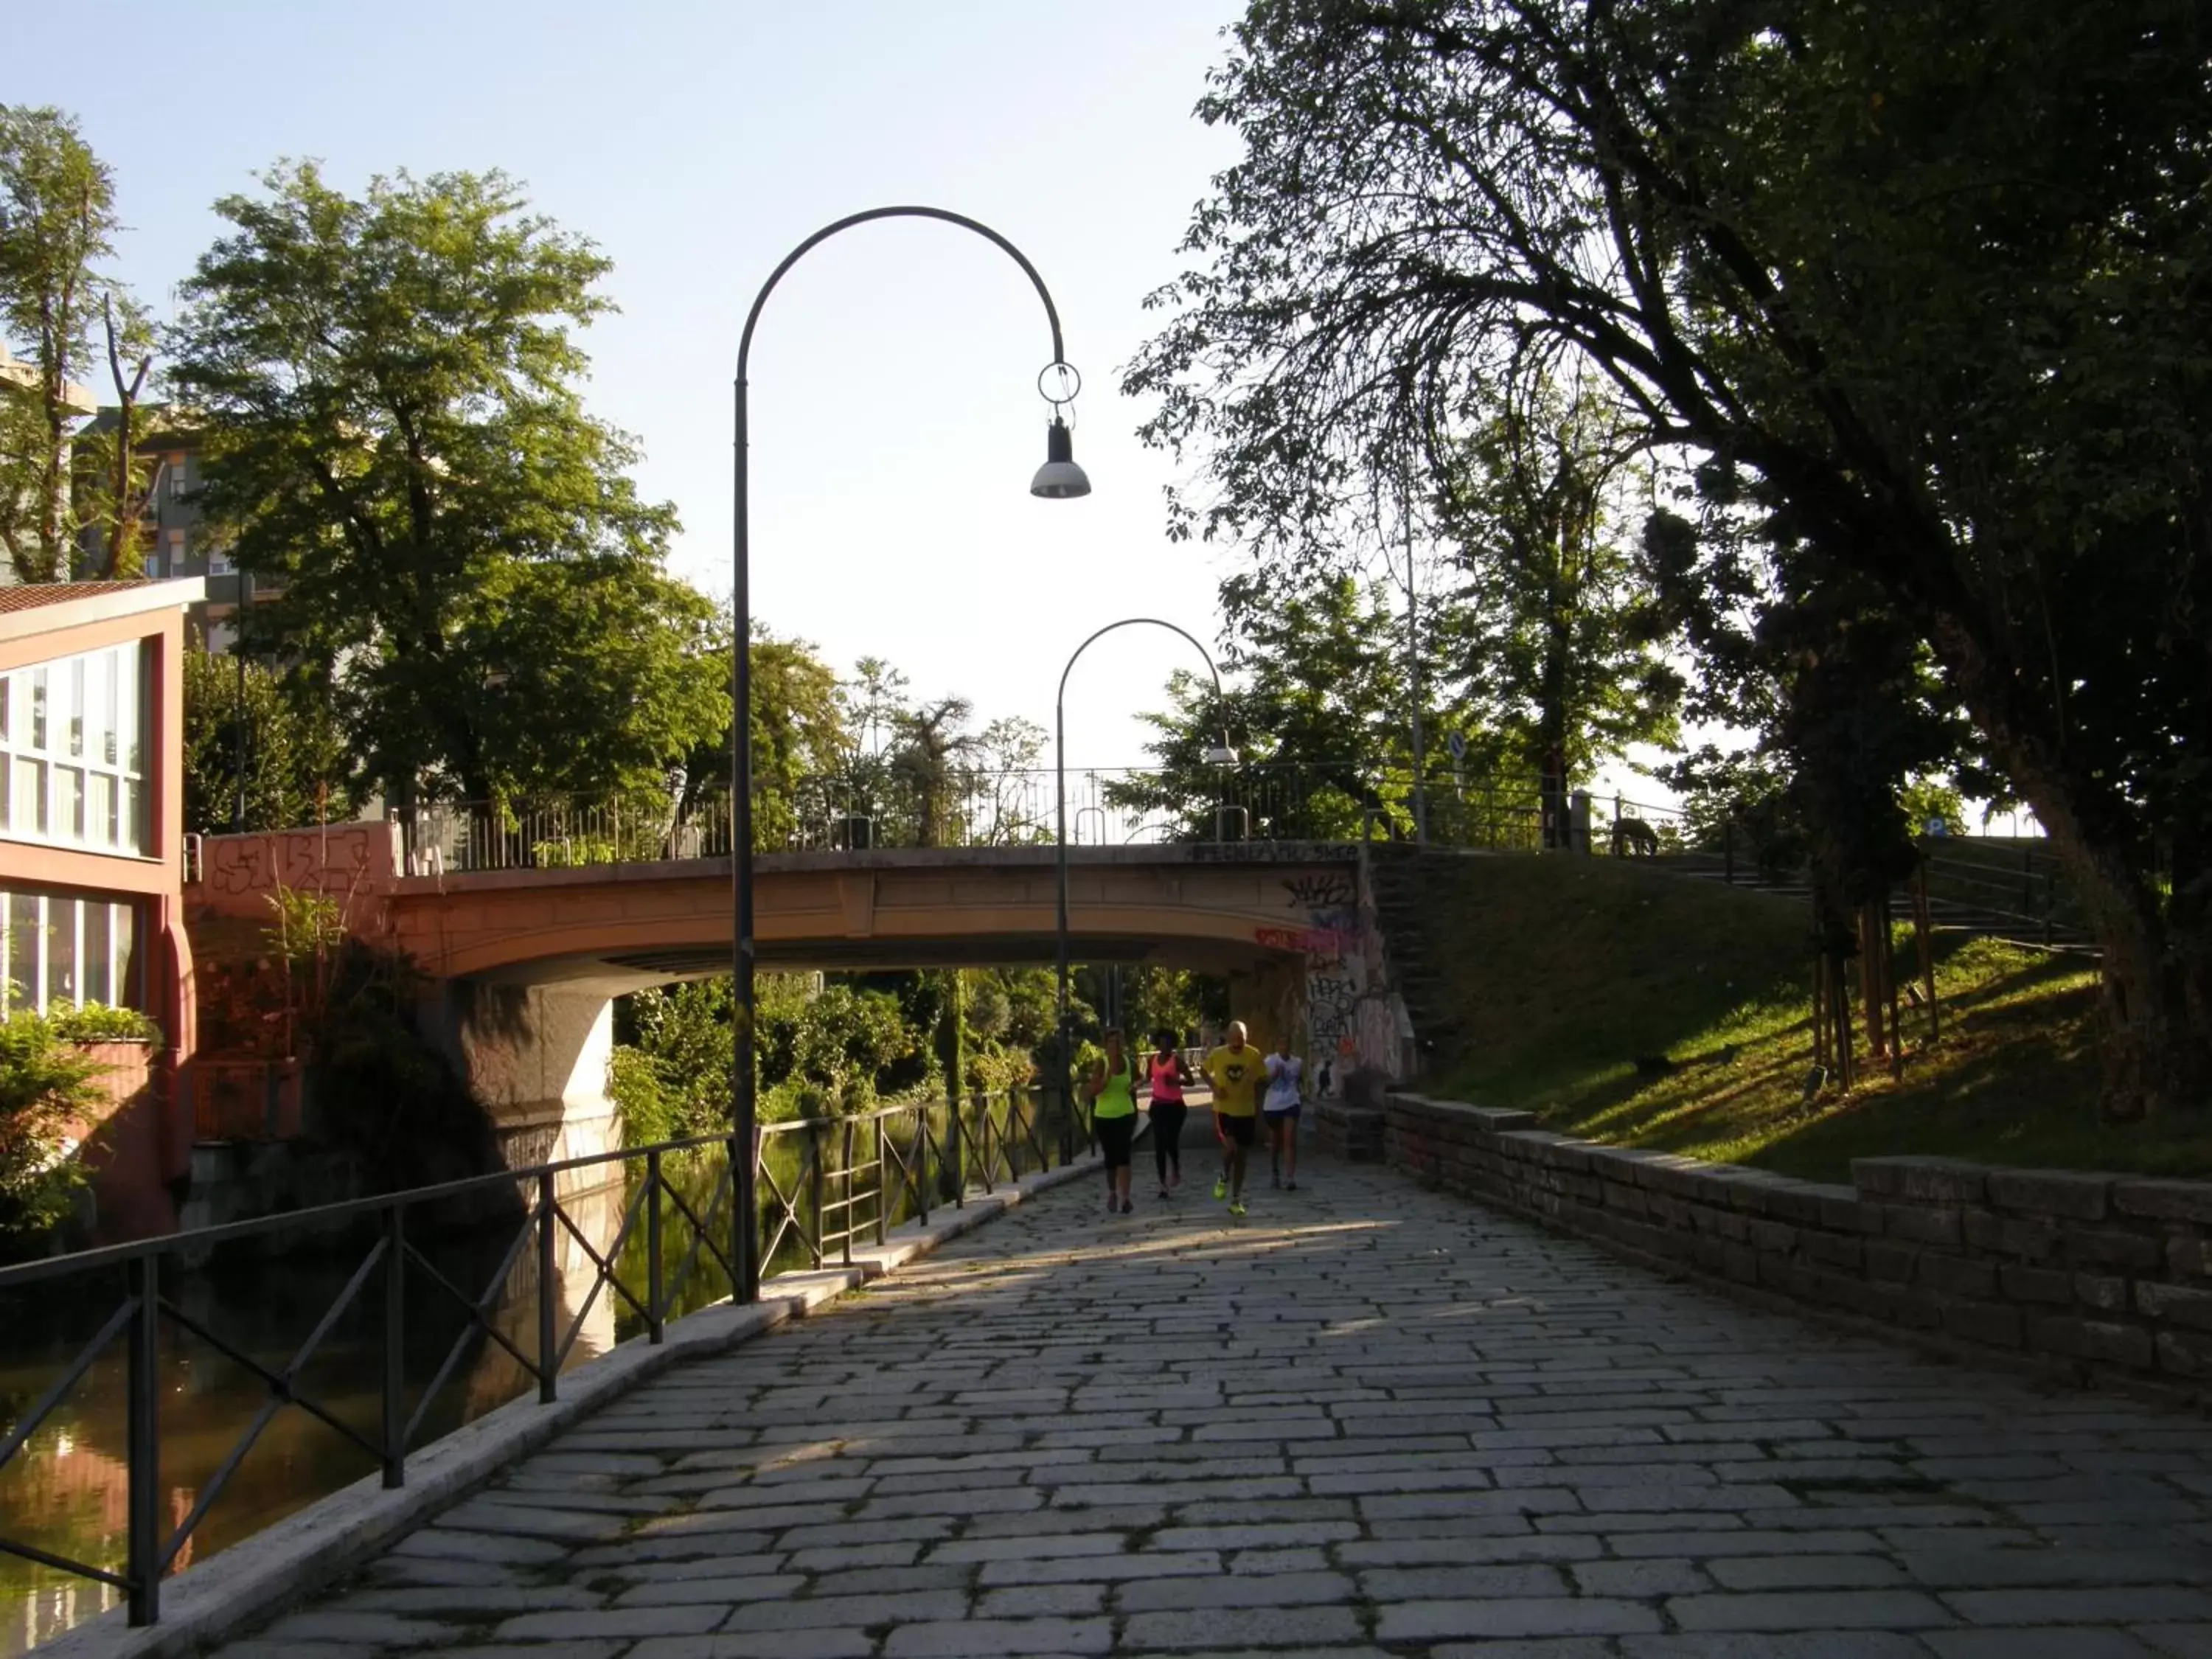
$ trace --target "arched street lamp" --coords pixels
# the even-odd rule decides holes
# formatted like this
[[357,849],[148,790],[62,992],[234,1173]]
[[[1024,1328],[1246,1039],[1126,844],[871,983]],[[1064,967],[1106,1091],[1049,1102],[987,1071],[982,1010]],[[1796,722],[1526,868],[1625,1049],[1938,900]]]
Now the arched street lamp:
[[[1132,625],[1148,625],[1168,629],[1189,642],[1206,663],[1214,687],[1217,708],[1225,701],[1218,670],[1204,644],[1181,626],[1158,618],[1141,617],[1121,619],[1100,628],[1079,645],[1062,670],[1055,700],[1056,852],[1056,937],[1058,1067],[1064,1141],[1073,1132],[1073,1097],[1069,1012],[1070,946],[1069,939],[1068,857],[1065,783],[1065,690],[1073,669],[1088,647],[1105,635]],[[1207,750],[1205,759],[1209,765],[1228,766],[1237,762],[1224,727],[1217,744]]]
[[822,242],[854,226],[887,218],[919,218],[947,222],[981,235],[1012,258],[1029,277],[1044,307],[1050,329],[1052,357],[1039,378],[1039,389],[1052,406],[1046,460],[1032,478],[1030,493],[1045,499],[1071,499],[1089,494],[1090,482],[1073,457],[1072,432],[1065,416],[1080,386],[1079,377],[1066,360],[1059,315],[1046,285],[1030,261],[1004,236],[973,218],[934,207],[898,204],[855,213],[830,223],[799,243],[773,270],[754,299],[743,328],[734,380],[733,704],[732,782],[734,929],[732,965],[734,986],[732,1129],[734,1152],[744,1164],[732,1172],[734,1265],[738,1272],[732,1298],[743,1302],[757,1300],[760,1279],[755,1184],[751,1165],[757,1136],[755,1068],[756,951],[752,854],[749,559],[748,362],[756,328],[768,299],[793,264]]

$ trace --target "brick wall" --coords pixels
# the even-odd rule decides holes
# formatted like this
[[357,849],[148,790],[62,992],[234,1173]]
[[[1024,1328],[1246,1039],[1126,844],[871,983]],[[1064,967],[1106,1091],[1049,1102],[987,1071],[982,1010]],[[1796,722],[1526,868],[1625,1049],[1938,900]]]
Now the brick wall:
[[1535,1129],[1531,1115],[1391,1094],[1385,1108],[1385,1157],[1427,1183],[1491,1201],[1668,1267],[1759,1297],[1886,1328],[1948,1352],[2002,1357],[2084,1381],[2121,1381],[2212,1405],[2212,1183],[2068,1171],[2007,1170],[1937,1158],[1884,1158],[1853,1161],[1853,1186],[1819,1184],[1677,1156],[1606,1146]]

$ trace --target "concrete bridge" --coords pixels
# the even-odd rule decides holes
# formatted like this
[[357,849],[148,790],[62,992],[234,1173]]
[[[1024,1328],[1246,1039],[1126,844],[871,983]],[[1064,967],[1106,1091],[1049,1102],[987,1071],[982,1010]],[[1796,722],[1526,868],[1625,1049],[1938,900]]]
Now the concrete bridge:
[[[204,952],[258,951],[276,888],[322,892],[342,903],[350,933],[405,951],[439,987],[430,1018],[501,1123],[516,1164],[594,1154],[616,1143],[605,1088],[615,998],[645,987],[727,972],[732,933],[730,860],[725,856],[572,867],[408,874],[397,824],[362,823],[276,834],[206,838],[186,905]],[[1237,842],[1072,848],[1069,925],[1076,961],[1164,963],[1227,976],[1233,1012],[1266,1043],[1284,1030],[1310,1055],[1402,1076],[1412,1034],[1392,989],[1359,846],[1346,843]],[[1051,962],[1055,950],[1054,848],[1022,846],[764,854],[755,860],[759,960],[765,969],[850,970]]]

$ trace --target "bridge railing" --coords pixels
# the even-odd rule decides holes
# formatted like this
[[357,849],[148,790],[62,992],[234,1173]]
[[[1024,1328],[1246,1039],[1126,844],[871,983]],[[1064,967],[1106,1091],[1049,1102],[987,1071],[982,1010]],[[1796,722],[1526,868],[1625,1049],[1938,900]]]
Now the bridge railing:
[[[1068,842],[1078,846],[1220,842],[1405,840],[1413,836],[1413,778],[1405,769],[1266,763],[1188,771],[1121,768],[1072,768],[1066,778]],[[392,815],[403,826],[408,870],[412,875],[727,857],[732,828],[726,790],[678,788],[518,801],[437,803]],[[756,852],[1046,846],[1055,841],[1055,774],[1047,768],[1006,771],[955,767],[928,777],[881,771],[763,783],[755,794]],[[1517,781],[1455,780],[1445,775],[1426,781],[1430,840],[1441,845],[1522,851],[1540,843],[1540,811],[1535,790]]]
[[[563,1367],[604,1345],[583,1341],[596,1309],[615,1337],[661,1344],[673,1319],[729,1297],[739,1275],[732,1170],[742,1167],[734,1138],[718,1134],[567,1160],[0,1268],[0,1315],[21,1346],[46,1334],[58,1361],[48,1386],[0,1431],[0,1554],[125,1600],[133,1626],[157,1620],[161,1579],[188,1563],[204,1521],[274,1422],[303,1418],[392,1488],[404,1486],[410,1453],[532,1385],[541,1404],[556,1401]],[[1051,1097],[1021,1090],[762,1126],[751,1162],[763,1273],[851,1262],[854,1249],[1007,1182],[1071,1162],[1091,1144],[1087,1125]],[[81,1439],[118,1438],[89,1425],[120,1398],[124,1538],[100,1560],[73,1552],[66,1516],[39,1512],[37,1468]],[[270,1262],[312,1254],[344,1278],[335,1295],[297,1304],[295,1327],[273,1335],[265,1326]],[[173,1397],[207,1393],[227,1364],[246,1420],[233,1437],[179,1432]],[[502,1395],[472,1375],[487,1360],[509,1387]],[[225,1309],[220,1286],[227,1276],[245,1297]]]

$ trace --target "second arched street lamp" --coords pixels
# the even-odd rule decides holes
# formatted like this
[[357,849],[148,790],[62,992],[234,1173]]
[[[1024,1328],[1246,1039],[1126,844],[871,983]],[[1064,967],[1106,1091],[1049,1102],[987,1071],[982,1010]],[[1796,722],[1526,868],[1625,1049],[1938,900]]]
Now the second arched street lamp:
[[883,219],[916,218],[950,223],[982,236],[1012,258],[1029,277],[1045,308],[1051,334],[1051,359],[1040,376],[1038,387],[1052,407],[1045,462],[1031,479],[1031,494],[1046,499],[1071,499],[1089,494],[1089,480],[1074,459],[1066,415],[1080,381],[1066,359],[1059,315],[1047,287],[1031,262],[1004,236],[978,221],[945,210],[920,205],[895,205],[868,210],[835,221],[799,242],[771,271],[754,300],[743,327],[734,381],[733,695],[732,773],[733,920],[732,1191],[733,1300],[757,1300],[761,1271],[753,1165],[757,1139],[755,1061],[756,946],[752,861],[749,562],[748,363],[756,327],[769,297],[793,264],[820,243],[852,227]]
[[[1163,627],[1187,640],[1204,659],[1213,684],[1217,709],[1226,702],[1218,669],[1209,652],[1196,637],[1178,625],[1158,618],[1139,617],[1121,619],[1098,629],[1077,647],[1062,671],[1055,700],[1057,1065],[1064,1141],[1072,1135],[1075,1120],[1069,1014],[1070,946],[1068,857],[1065,781],[1065,693],[1069,676],[1084,653],[1102,636],[1126,627],[1139,625]],[[1224,726],[1216,744],[1204,757],[1209,765],[1229,766],[1237,761]]]

